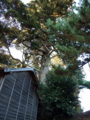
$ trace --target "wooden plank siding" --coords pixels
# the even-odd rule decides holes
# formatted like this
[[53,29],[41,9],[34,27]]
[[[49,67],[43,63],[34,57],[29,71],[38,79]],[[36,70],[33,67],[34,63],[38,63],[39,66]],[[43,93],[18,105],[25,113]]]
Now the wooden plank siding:
[[36,120],[37,118],[37,112],[38,102],[38,98],[36,92],[36,88],[33,82],[32,78],[32,74],[29,72],[25,71],[22,71],[18,72],[13,72],[4,76],[3,78],[4,82],[2,87],[0,91],[0,120]]

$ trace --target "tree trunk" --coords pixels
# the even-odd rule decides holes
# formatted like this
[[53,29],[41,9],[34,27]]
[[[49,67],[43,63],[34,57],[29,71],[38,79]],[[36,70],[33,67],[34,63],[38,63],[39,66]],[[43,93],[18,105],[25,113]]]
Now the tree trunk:
[[45,85],[45,80],[47,72],[48,73],[50,65],[50,56],[47,56],[45,60],[43,61],[44,65],[42,65],[40,73],[40,81],[44,83]]

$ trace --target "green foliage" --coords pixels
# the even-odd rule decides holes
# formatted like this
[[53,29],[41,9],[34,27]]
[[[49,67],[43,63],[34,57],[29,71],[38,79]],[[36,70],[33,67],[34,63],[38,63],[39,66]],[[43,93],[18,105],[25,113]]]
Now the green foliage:
[[60,116],[67,115],[69,116],[74,115],[77,110],[77,107],[79,103],[78,99],[78,95],[79,91],[78,90],[79,80],[82,79],[82,76],[78,76],[77,72],[73,76],[73,70],[71,74],[70,72],[70,76],[69,73],[68,68],[63,68],[59,66],[57,67],[56,67],[50,71],[49,72],[46,77],[45,85],[41,83],[41,88],[38,93],[39,93],[41,103],[45,106],[47,112],[50,112],[51,115],[54,116],[52,115],[58,116],[56,115]]
[[[12,21],[10,27],[12,27],[10,32],[7,26],[11,23],[7,19],[7,23],[4,23],[0,28],[3,34],[0,35],[0,38],[5,39],[5,41],[8,41],[8,38],[11,45],[15,39],[16,41],[16,45],[20,46],[22,44],[23,47],[30,50],[31,51],[24,54],[30,54],[28,59],[33,59],[32,55],[36,56],[36,58],[34,57],[36,60],[37,56],[39,56],[42,64],[46,63],[45,62],[44,59],[47,55],[48,57],[52,51],[58,52],[57,53],[61,58],[64,62],[66,64],[73,64],[75,63],[77,58],[83,53],[89,53],[90,49],[89,34],[90,36],[90,23],[89,25],[90,18],[89,14],[90,12],[89,5],[90,7],[90,2],[87,0],[86,1],[82,0],[83,1],[81,5],[83,7],[73,7],[73,6],[70,8],[68,7],[72,5],[72,0],[67,0],[69,1],[63,0],[64,1],[60,0],[55,1],[51,0],[43,0],[31,1],[27,6],[23,4],[20,0],[0,0],[1,2],[1,13],[7,18],[12,18]],[[77,9],[78,13],[76,14],[73,9],[73,8]],[[17,29],[18,30],[13,29],[12,25],[14,25]],[[7,25],[5,29],[4,30],[2,26],[6,25],[5,24]],[[45,56],[41,56],[39,55],[43,55],[43,52],[48,54],[44,54]],[[41,64],[39,60],[38,65]],[[6,46],[6,45],[7,44],[3,45]],[[33,53],[30,52],[33,51]],[[68,10],[71,9],[70,11]],[[68,12],[69,14],[66,13]],[[31,41],[36,41],[34,42]],[[42,49],[42,54],[41,52]],[[26,57],[25,60],[27,59]]]
[[83,80],[79,81],[80,87],[80,89],[85,88],[90,89],[90,81],[86,81],[84,80],[82,81]]
[[11,65],[12,63],[13,62],[9,59],[10,57],[11,56],[0,53],[0,63],[8,65]]
[[[72,12],[71,10],[68,15],[63,18],[58,18],[55,23],[50,19],[47,20],[47,25],[48,29],[47,31],[50,35],[52,37],[49,42],[55,43],[55,47],[56,47],[58,52],[60,56],[66,64],[75,64],[77,58],[84,53],[83,57],[84,56],[87,57],[87,62],[89,62],[90,61],[90,57],[89,57],[85,56],[87,55],[89,56],[90,50],[90,43],[89,39],[90,33],[90,15],[89,17],[90,11],[90,2],[89,0],[83,1],[85,0],[82,0],[81,5],[82,6],[76,7],[74,8],[78,10],[76,14],[72,8]],[[85,64],[86,63],[86,59],[84,59]]]
[[39,47],[39,43],[37,42],[33,42],[35,41],[31,42],[32,49],[38,49]]

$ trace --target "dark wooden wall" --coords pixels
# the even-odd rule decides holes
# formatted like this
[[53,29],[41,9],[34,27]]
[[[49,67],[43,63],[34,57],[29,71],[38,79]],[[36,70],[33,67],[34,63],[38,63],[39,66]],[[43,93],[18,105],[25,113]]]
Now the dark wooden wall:
[[36,120],[37,116],[38,99],[37,97],[36,90],[33,83],[32,78],[29,72],[15,72],[17,73],[12,73],[4,76],[6,77],[3,78],[4,82],[2,88],[0,92],[0,120]]

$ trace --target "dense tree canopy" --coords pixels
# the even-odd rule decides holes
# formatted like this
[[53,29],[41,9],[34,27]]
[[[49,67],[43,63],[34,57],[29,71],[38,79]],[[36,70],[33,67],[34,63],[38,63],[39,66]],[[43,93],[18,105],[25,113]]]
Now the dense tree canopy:
[[[52,42],[56,43],[57,41],[56,47],[59,49],[56,51],[59,51],[60,57],[67,63],[69,63],[71,60],[72,65],[74,63],[75,65],[76,58],[77,58],[81,55],[83,56],[83,60],[84,59],[84,55],[88,55],[87,56],[85,60],[88,61],[90,60],[89,55],[90,50],[89,33],[90,26],[89,25],[90,18],[88,17],[90,9],[89,8],[90,3],[84,1],[82,4],[83,5],[79,8],[78,9],[78,13],[76,13],[73,11],[71,11],[68,15],[68,17],[66,17],[63,19],[58,19],[55,24],[53,21],[49,20],[47,26],[48,24],[49,33],[50,33],[52,38],[51,41]],[[86,61],[82,61],[84,62]]]
[[[77,14],[73,11],[72,6],[72,0],[64,1],[60,0],[56,1],[47,1],[49,0],[43,1],[38,0],[36,1],[31,1],[28,5],[24,5],[21,1],[14,0],[10,0],[10,1],[5,0],[0,2],[1,4],[1,15],[5,15],[6,19],[1,20],[1,27],[0,27],[2,32],[0,33],[1,35],[1,42],[5,47],[9,48],[12,44],[18,48],[19,46],[19,49],[23,49],[23,53],[24,57],[23,61],[18,60],[20,66],[25,67],[33,64],[36,68],[41,68],[41,70],[44,69],[44,66],[49,65],[50,57],[53,51],[57,52],[61,58],[65,63],[65,64],[69,62],[68,61],[72,60],[71,62],[75,63],[76,58],[78,58],[81,54],[85,53],[88,54],[88,59],[87,57],[83,63],[83,64],[89,61],[89,32],[89,7],[88,0],[87,0],[80,5],[82,6],[78,8],[78,12]],[[59,49],[60,53],[59,54],[57,48]],[[70,51],[72,51],[71,55]],[[66,56],[63,55],[65,54]]]
[[[7,20],[7,24],[6,22],[7,28],[8,29],[10,29],[7,34],[4,35],[5,43],[7,47],[8,44],[8,48],[12,45],[16,46],[18,48],[23,49],[23,53],[24,57],[23,61],[20,62],[20,60],[18,61],[21,67],[32,66],[32,65],[35,67],[41,69],[39,70],[44,72],[39,72],[41,73],[44,79],[45,73],[47,73],[50,63],[50,56],[55,49],[55,44],[50,42],[50,35],[48,34],[48,30],[46,22],[49,18],[55,22],[57,17],[61,17],[66,15],[68,11],[68,9],[72,4],[72,0],[68,0],[61,1],[63,0],[51,1],[47,0],[45,1],[35,0],[37,1],[32,1],[26,6],[20,1],[14,0],[6,1],[8,0],[1,2],[3,7],[4,5],[6,8],[6,12],[4,12],[5,17]],[[9,31],[11,31],[11,34],[9,34]],[[9,39],[7,41],[7,38]],[[10,52],[9,49],[8,51]],[[46,68],[44,67],[47,66]],[[7,37],[5,36],[9,36]]]

